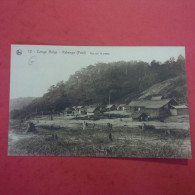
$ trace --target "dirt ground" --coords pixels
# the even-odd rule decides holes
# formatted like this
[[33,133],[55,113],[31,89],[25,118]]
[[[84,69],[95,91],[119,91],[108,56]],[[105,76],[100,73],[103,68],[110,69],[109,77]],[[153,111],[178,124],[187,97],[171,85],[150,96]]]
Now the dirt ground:
[[[20,155],[21,156],[94,156],[117,157],[135,157],[168,158],[191,158],[191,151],[189,127],[188,119],[183,116],[183,121],[172,118],[167,121],[169,122],[150,121],[146,122],[147,126],[151,124],[155,126],[155,129],[150,129],[144,130],[140,128],[143,122],[135,122],[128,118],[104,119],[95,121],[87,120],[88,125],[84,131],[83,128],[83,120],[73,120],[72,116],[62,116],[55,115],[54,120],[50,120],[48,116],[31,119],[30,121],[34,123],[37,131],[33,133],[26,133],[28,121],[14,121],[10,120],[9,137],[9,146],[8,151],[9,155],[14,156]],[[112,124],[113,128],[109,129],[107,125],[108,122]],[[169,135],[164,134],[167,129],[171,130]]]

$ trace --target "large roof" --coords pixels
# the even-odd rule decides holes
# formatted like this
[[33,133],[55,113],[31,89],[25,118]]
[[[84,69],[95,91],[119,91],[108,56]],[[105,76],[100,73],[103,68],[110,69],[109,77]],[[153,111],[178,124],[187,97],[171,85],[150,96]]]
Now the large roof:
[[153,100],[162,100],[163,98],[163,96],[154,96],[150,99]]
[[178,109],[182,109],[187,108],[185,109],[189,108],[185,105],[175,105],[171,107],[174,107],[172,108]]
[[146,115],[147,117],[147,114],[143,112],[134,112],[132,115],[133,120],[134,119],[138,118],[142,115]]
[[87,111],[87,112],[91,113],[96,112],[94,111],[98,108],[96,107],[90,107],[92,108],[88,108]]
[[84,108],[82,108],[78,110],[82,111],[86,111],[88,109]]
[[84,107],[85,106],[77,106],[78,109],[80,109]]
[[105,108],[111,108],[116,105],[112,104],[110,105],[109,105]]
[[174,99],[163,99],[161,100],[144,100],[134,101],[130,102],[129,106],[132,107],[137,107],[152,108],[160,108],[167,104],[171,102],[174,104],[178,104],[177,103]]

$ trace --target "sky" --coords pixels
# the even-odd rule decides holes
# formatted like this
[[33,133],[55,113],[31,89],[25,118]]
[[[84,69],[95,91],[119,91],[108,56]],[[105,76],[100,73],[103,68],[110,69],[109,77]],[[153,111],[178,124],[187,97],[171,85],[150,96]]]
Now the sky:
[[45,93],[46,93],[49,87],[56,84],[60,81],[67,81],[70,75],[74,74],[77,71],[90,65],[94,65],[100,62],[106,63],[120,61],[129,61],[133,60],[140,61],[144,61],[149,63],[153,60],[164,62],[172,57],[176,59],[181,53],[185,58],[185,48],[183,47],[112,47],[107,47],[77,46],[58,46],[24,45],[12,45],[11,50],[11,62],[10,95],[11,99],[15,98],[24,97],[41,97]]

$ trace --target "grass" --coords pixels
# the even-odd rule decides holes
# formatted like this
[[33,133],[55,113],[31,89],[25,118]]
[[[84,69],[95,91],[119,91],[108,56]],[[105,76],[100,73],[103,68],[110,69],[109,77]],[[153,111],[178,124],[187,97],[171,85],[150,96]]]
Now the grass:
[[[150,130],[144,131],[138,127],[134,128],[125,126],[117,127],[114,126],[112,132],[113,141],[110,141],[108,137],[109,132],[106,125],[96,125],[94,130],[90,124],[86,130],[82,130],[82,124],[72,127],[63,127],[48,125],[41,125],[37,126],[37,134],[25,134],[32,135],[21,139],[14,143],[9,143],[9,155],[34,156],[96,156],[119,157],[136,157],[169,158],[185,158],[190,157],[190,141],[189,132],[183,131],[176,131],[168,136],[165,135],[164,130],[160,131]],[[25,133],[26,123],[20,124],[15,122],[15,123],[10,124],[10,131],[14,131],[14,133]],[[53,135],[57,135],[57,139],[53,139]]]

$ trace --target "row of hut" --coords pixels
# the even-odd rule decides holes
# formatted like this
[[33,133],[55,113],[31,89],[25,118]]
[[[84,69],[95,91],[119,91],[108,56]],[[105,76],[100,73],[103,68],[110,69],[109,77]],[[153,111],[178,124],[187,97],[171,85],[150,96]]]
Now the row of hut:
[[68,115],[72,114],[77,115],[83,115],[85,114],[91,116],[89,115],[94,115],[99,114],[104,112],[115,111],[124,111],[128,112],[133,119],[143,121],[151,119],[158,119],[163,118],[168,116],[183,115],[188,115],[188,107],[185,105],[179,105],[177,101],[172,98],[165,98],[162,96],[155,96],[148,100],[144,99],[132,101],[127,105],[128,104],[123,104],[117,105],[113,104],[105,106],[96,105],[88,106],[74,106],[71,108],[66,108],[66,114]]
[[91,115],[100,114],[100,113],[112,111],[117,110],[124,110],[126,109],[126,105],[125,104],[121,104],[117,106],[118,105],[113,104],[111,105],[106,106],[98,105],[82,106],[76,106],[70,107],[65,109],[66,114],[69,115],[85,115],[83,114]]

